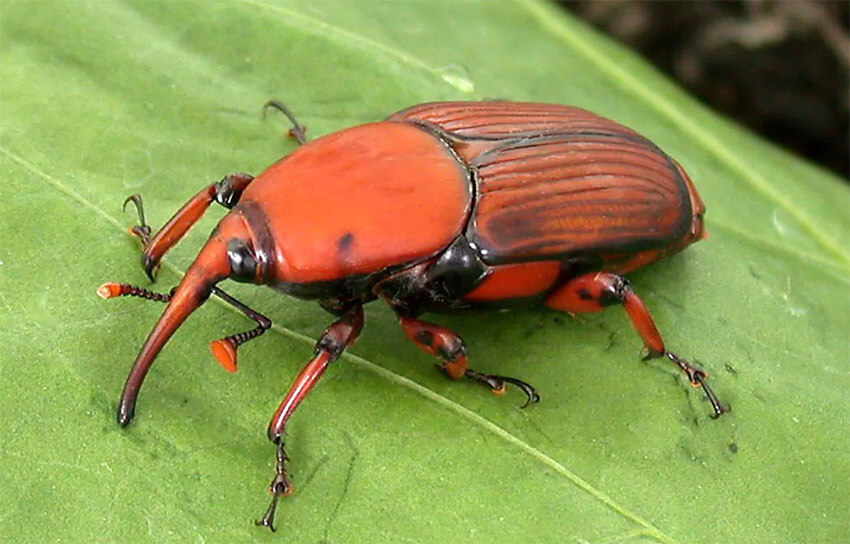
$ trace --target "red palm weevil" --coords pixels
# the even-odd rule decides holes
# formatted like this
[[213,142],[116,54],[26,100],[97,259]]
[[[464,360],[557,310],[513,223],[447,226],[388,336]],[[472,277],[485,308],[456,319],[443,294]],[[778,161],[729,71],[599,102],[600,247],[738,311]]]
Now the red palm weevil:
[[423,314],[520,299],[538,300],[550,308],[572,313],[596,312],[612,305],[622,305],[651,357],[664,357],[681,369],[692,385],[703,389],[717,417],[727,410],[706,383],[705,371],[668,351],[647,309],[622,275],[672,254],[707,236],[703,226],[704,204],[682,166],[643,136],[617,123],[581,109],[562,105],[500,101],[428,103],[407,108],[380,122],[359,125],[307,142],[304,128],[283,104],[272,100],[266,105],[284,112],[295,127],[289,133],[303,145],[255,177],[242,173],[231,174],[197,192],[155,235],[146,224],[139,195],[128,198],[137,205],[141,223],[130,230],[145,243],[141,262],[150,279],[164,254],[181,239],[214,200],[228,210],[177,287],[165,295],[126,284],[106,283],[97,290],[103,298],[130,295],[169,303],[137,356],[120,398],[117,417],[123,427],[131,422],[141,385],[157,354],[186,318],[211,295],[218,296],[256,322],[256,328],[211,342],[212,354],[227,371],[235,371],[239,345],[266,332],[272,321],[226,294],[216,284],[226,279],[263,285],[290,296],[316,301],[337,318],[317,341],[313,358],[306,364],[272,418],[266,435],[276,446],[276,473],[270,485],[272,501],[259,524],[272,528],[278,498],[291,492],[282,437],[287,419],[333,361],[356,340],[364,324],[363,304],[380,298],[395,311],[405,334],[421,349],[441,359],[441,370],[453,379],[468,378],[501,393],[509,382],[527,395],[525,406],[540,399],[532,385],[514,378],[477,372],[467,367],[467,349],[462,339],[449,329],[418,319]]

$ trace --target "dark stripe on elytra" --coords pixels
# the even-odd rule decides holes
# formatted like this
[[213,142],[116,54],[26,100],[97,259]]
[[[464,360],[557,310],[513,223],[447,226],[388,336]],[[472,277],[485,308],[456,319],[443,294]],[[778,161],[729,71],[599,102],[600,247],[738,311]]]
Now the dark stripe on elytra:
[[603,255],[613,253],[632,253],[640,251],[665,248],[675,241],[663,236],[649,237],[639,237],[633,234],[596,239],[578,241],[546,240],[511,246],[496,246],[490,245],[489,240],[480,240],[482,258],[488,265],[495,265],[528,262],[536,262],[542,259],[571,258],[578,256],[586,256]]
[[495,157],[517,151],[533,148],[541,148],[545,146],[556,146],[571,143],[604,144],[610,144],[619,145],[637,152],[645,149],[649,155],[660,150],[653,143],[636,133],[627,133],[603,131],[596,131],[556,132],[543,133],[539,137],[533,138],[519,139],[502,146],[486,151],[476,158],[473,164],[477,166],[485,164]]
[[[584,193],[628,189],[638,191],[647,197],[651,195],[658,195],[657,199],[650,198],[646,201],[659,201],[663,202],[670,198],[679,196],[678,194],[661,190],[658,186],[645,179],[622,175],[617,175],[620,180],[628,180],[628,183],[614,184],[603,187],[583,187],[578,184],[584,181],[590,182],[594,179],[605,180],[611,175],[602,174],[575,178],[570,181],[558,180],[551,182],[536,182],[550,189],[550,191],[534,193],[531,187],[516,188],[519,195],[513,197],[500,195],[498,202],[499,206],[499,213],[506,213],[509,208],[519,208],[524,209],[541,201],[547,202],[551,205],[555,200],[559,206],[597,202],[610,204],[617,203],[627,204],[636,200],[613,196],[607,199],[581,200],[574,200],[570,198],[561,198],[570,195],[578,196]],[[492,192],[482,193],[481,200],[482,204],[488,202],[488,197]],[[567,187],[563,190],[557,190],[557,184],[563,181]],[[526,189],[525,194],[518,189]],[[645,187],[650,184],[652,188]]]
[[[582,168],[588,168],[588,161],[570,160],[545,162],[541,161],[532,169],[525,165],[520,165],[516,168],[511,169],[503,167],[503,163],[489,163],[493,165],[498,165],[498,172],[488,172],[489,165],[479,167],[479,171],[485,178],[485,183],[481,190],[492,192],[500,190],[501,188],[488,188],[489,185],[494,184],[498,180],[509,179],[516,177],[542,174],[548,172],[547,176],[540,176],[542,180],[549,180],[562,179],[558,174],[557,170],[566,170]],[[666,163],[639,161],[630,162],[622,160],[600,160],[596,158],[591,163],[596,171],[612,168],[634,169],[635,173],[640,172],[644,173],[644,177],[649,177],[653,174],[669,180],[671,176]]]
[[[665,169],[669,167],[666,156],[661,156],[653,149],[646,146],[626,145],[621,141],[612,142],[596,140],[585,140],[573,141],[563,139],[553,142],[541,142],[535,146],[499,148],[500,154],[495,156],[491,155],[485,160],[475,159],[475,166],[484,171],[492,167],[499,167],[509,172],[506,166],[516,163],[520,163],[519,171],[523,170],[522,164],[547,159],[551,160],[553,156],[563,155],[563,164],[595,164],[602,161],[593,157],[597,155],[616,155],[624,159],[632,159],[637,163],[642,160]],[[594,146],[591,144],[604,144],[605,147]],[[581,159],[576,159],[576,155],[581,155]],[[531,147],[535,148],[532,154]]]

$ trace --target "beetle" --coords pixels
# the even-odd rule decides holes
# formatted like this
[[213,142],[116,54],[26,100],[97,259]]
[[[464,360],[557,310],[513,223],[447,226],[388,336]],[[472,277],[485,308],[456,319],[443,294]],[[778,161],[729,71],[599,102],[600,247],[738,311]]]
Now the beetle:
[[650,357],[664,357],[681,369],[693,386],[703,388],[716,417],[728,410],[707,385],[705,371],[668,351],[647,309],[622,275],[679,251],[706,236],[703,224],[705,205],[681,165],[636,131],[590,112],[565,105],[500,101],[427,103],[401,110],[383,121],[356,126],[307,142],[304,128],[281,102],[272,100],[264,107],[280,110],[293,124],[290,134],[302,145],[255,178],[245,173],[231,174],[197,192],[154,236],[145,221],[141,198],[136,194],[124,201],[136,203],[141,223],[130,230],[143,241],[142,264],[150,279],[162,258],[215,201],[230,210],[218,224],[177,287],[166,295],[128,284],[106,283],[97,290],[100,297],[135,296],[169,303],[133,363],[119,402],[117,420],[124,427],[131,422],[142,383],[157,354],[186,318],[211,295],[218,296],[256,322],[257,327],[210,343],[214,356],[227,371],[236,371],[238,346],[270,329],[272,321],[222,291],[216,284],[225,279],[264,285],[287,295],[316,301],[337,318],[318,339],[312,359],[305,365],[271,419],[266,436],[276,447],[276,471],[269,488],[273,499],[259,524],[272,529],[278,498],[290,493],[283,436],[287,420],[332,362],[358,338],[364,323],[363,304],[381,298],[395,311],[403,331],[416,346],[442,360],[440,370],[453,379],[469,378],[501,394],[508,383],[518,386],[527,396],[526,406],[540,399],[533,387],[520,379],[477,372],[467,367],[467,349],[462,339],[447,328],[419,319],[420,314],[523,299],[540,301],[550,308],[574,314],[600,311],[608,306],[622,305]]

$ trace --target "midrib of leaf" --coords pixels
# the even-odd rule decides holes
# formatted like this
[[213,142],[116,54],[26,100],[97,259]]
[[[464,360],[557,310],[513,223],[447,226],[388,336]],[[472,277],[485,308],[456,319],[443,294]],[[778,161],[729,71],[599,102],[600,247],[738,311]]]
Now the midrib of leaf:
[[[642,528],[638,533],[667,544],[678,544],[675,540],[641,517],[625,508],[616,502],[608,495],[595,487],[548,455],[489,420],[452,400],[411,380],[351,352],[344,352],[342,356],[359,367],[364,368],[398,386],[405,387],[457,414],[468,421],[485,429],[525,453],[566,479],[576,487],[606,506],[612,511]],[[62,182],[22,157],[1,146],[0,153],[35,175],[49,186],[65,194],[122,232],[127,233],[125,226],[120,222]],[[274,323],[272,329],[279,334],[302,341],[311,345],[315,343],[316,339]],[[182,277],[185,272],[164,259],[162,265]],[[218,301],[225,307],[235,312],[239,312],[223,302]]]
[[754,189],[760,194],[782,208],[792,216],[798,224],[826,250],[845,264],[850,264],[850,255],[839,243],[820,228],[806,213],[776,190],[760,175],[749,167],[740,157],[701,127],[672,103],[643,83],[630,72],[621,68],[575,33],[571,33],[564,23],[561,15],[541,0],[514,0],[521,5],[537,20],[539,24],[579,54],[591,61],[599,70],[608,74],[610,78],[620,83],[623,88],[641,99],[700,143],[720,161],[725,163]]

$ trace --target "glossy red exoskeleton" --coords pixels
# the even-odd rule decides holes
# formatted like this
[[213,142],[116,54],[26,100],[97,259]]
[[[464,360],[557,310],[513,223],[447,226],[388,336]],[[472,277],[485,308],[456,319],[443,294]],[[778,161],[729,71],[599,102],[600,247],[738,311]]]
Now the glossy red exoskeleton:
[[152,238],[137,195],[131,197],[139,209],[141,224],[131,230],[144,241],[143,266],[150,277],[166,251],[178,242],[214,200],[231,210],[220,222],[178,286],[166,295],[125,284],[107,283],[97,291],[104,298],[130,294],[169,303],[133,364],[119,403],[118,420],[123,427],[131,422],[141,384],[157,354],[183,321],[213,293],[258,323],[255,328],[211,343],[212,352],[225,369],[235,371],[237,346],[267,331],[272,322],[216,287],[224,278],[268,286],[287,295],[315,300],[338,318],[319,339],[314,352],[272,418],[267,437],[277,446],[277,469],[269,489],[274,497],[260,524],[271,527],[278,498],[291,492],[282,437],[287,419],[330,364],[358,337],[364,322],[362,304],[381,298],[396,312],[405,334],[421,349],[442,359],[442,370],[453,379],[469,378],[502,393],[507,382],[521,387],[530,403],[539,399],[533,387],[518,379],[476,372],[467,367],[467,349],[458,334],[417,318],[424,313],[517,299],[538,299],[550,308],[571,313],[595,312],[611,305],[622,305],[651,357],[665,357],[683,371],[692,385],[703,388],[717,417],[726,410],[706,384],[706,372],[668,351],[646,308],[621,275],[679,251],[703,237],[704,204],[681,166],[648,140],[624,126],[581,109],[561,105],[503,102],[449,102],[422,104],[398,112],[384,121],[352,127],[306,143],[304,129],[280,102],[268,103],[288,116],[295,127],[289,132],[303,145],[256,177],[234,173],[196,193]]

